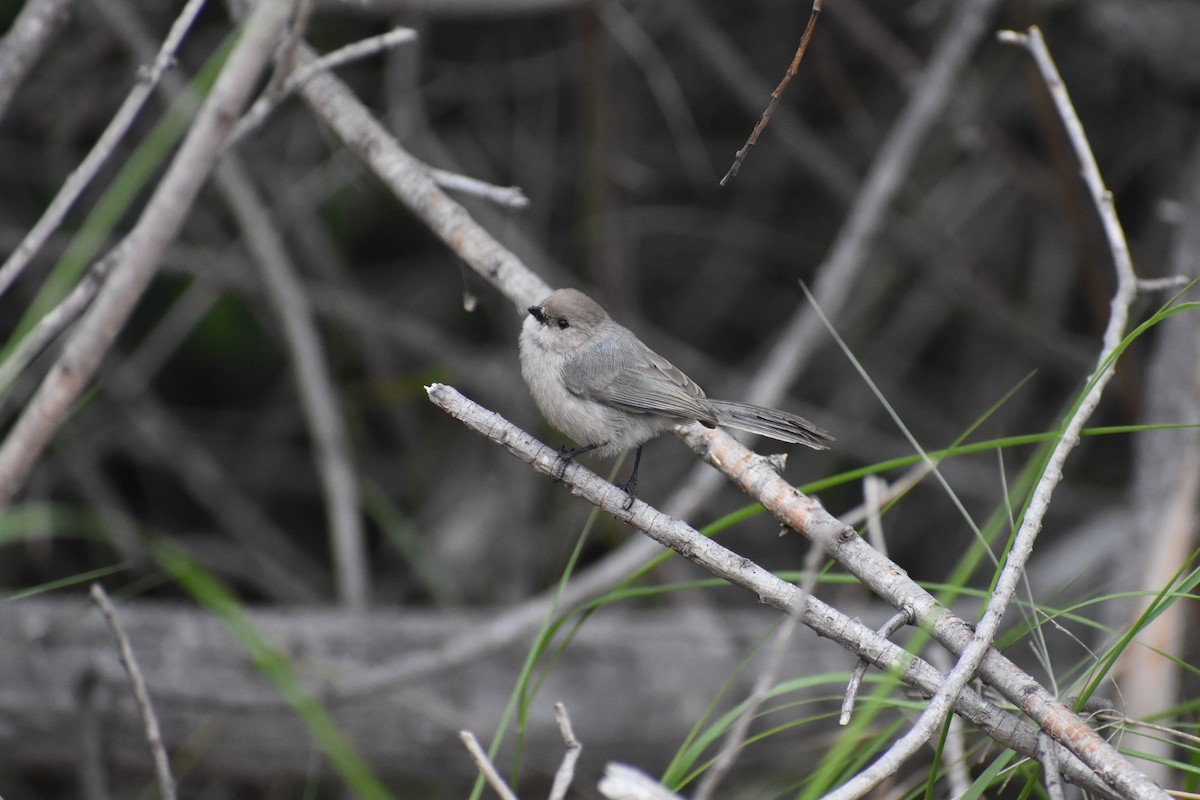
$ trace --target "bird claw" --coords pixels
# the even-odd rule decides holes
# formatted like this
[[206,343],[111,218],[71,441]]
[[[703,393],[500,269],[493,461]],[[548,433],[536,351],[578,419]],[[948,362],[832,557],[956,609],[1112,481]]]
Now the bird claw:
[[636,482],[636,474],[628,481],[618,487],[627,495],[626,502],[622,505],[623,510],[627,511],[631,509],[637,497]]
[[574,453],[564,445],[559,447],[558,459],[553,477],[553,481],[557,483],[562,481],[567,467],[573,459]]
[[576,448],[568,448],[565,444],[558,447],[558,454],[559,458],[553,478],[554,482],[561,482],[565,474],[565,470],[570,463],[578,456],[591,451],[600,446],[596,444],[584,446]]

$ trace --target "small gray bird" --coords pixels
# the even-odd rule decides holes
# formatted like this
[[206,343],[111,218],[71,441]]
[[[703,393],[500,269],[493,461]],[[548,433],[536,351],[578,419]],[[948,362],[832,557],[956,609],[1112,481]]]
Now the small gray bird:
[[708,427],[726,426],[820,450],[826,449],[833,436],[799,416],[768,408],[707,398],[701,387],[643,343],[632,332],[612,320],[600,305],[576,289],[559,289],[536,305],[530,306],[519,337],[522,374],[540,411],[554,427],[580,445],[577,450],[562,453],[566,460],[591,450],[606,458],[637,447],[632,475],[624,487],[633,502],[642,445],[681,421],[694,420]]

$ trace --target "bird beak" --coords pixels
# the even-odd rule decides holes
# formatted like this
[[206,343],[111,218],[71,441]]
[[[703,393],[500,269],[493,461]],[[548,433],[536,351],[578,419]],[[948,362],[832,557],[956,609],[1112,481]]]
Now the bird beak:
[[548,322],[548,317],[540,306],[535,305],[527,308],[528,313],[539,323],[544,325]]

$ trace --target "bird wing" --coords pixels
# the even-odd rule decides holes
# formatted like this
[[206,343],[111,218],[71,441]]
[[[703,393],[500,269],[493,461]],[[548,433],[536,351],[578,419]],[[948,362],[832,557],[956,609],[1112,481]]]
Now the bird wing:
[[566,363],[563,369],[563,380],[569,390],[576,395],[635,413],[652,413],[715,424],[715,417],[701,402],[705,396],[703,390],[679,369],[647,347],[629,333],[627,337],[608,338]]

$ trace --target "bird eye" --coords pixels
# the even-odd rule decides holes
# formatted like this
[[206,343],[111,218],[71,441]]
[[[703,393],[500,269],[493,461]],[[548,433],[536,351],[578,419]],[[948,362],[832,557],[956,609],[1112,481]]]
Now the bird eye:
[[559,318],[557,321],[558,327],[561,329],[565,329],[569,327],[569,322],[564,318]]

